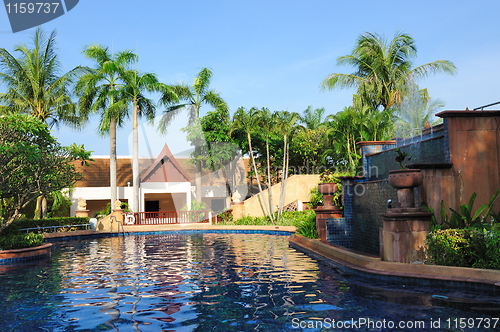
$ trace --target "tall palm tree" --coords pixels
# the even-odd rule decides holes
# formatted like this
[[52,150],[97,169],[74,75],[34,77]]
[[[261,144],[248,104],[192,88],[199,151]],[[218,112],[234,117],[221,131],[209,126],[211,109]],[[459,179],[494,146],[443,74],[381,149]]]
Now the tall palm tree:
[[115,202],[117,197],[116,164],[116,128],[123,125],[128,116],[127,107],[128,99],[124,98],[122,89],[125,85],[123,79],[129,65],[136,60],[136,55],[132,52],[128,50],[112,54],[107,47],[99,45],[87,45],[83,52],[85,57],[95,62],[94,68],[89,68],[87,73],[81,75],[75,87],[75,91],[79,97],[78,106],[79,112],[82,117],[86,119],[92,114],[99,114],[101,119],[98,131],[101,136],[110,135],[110,171],[111,205]]
[[283,135],[284,142],[283,155],[282,178],[280,192],[280,200],[278,206],[278,220],[283,212],[286,195],[286,186],[288,177],[289,159],[289,143],[288,138],[293,134],[295,130],[301,130],[303,126],[296,126],[297,123],[301,118],[297,113],[284,111],[276,115],[276,125],[279,130]]
[[251,108],[248,112],[241,106],[234,115],[231,128],[229,134],[233,132],[238,129],[244,131],[247,135],[248,144],[249,148],[249,153],[251,157],[252,163],[256,177],[259,189],[260,194],[264,203],[265,209],[269,217],[271,222],[274,223],[274,219],[270,209],[269,208],[263,194],[262,188],[259,177],[258,171],[256,165],[253,151],[251,141],[251,134],[255,129],[258,125],[259,117],[259,110],[255,108]]
[[272,213],[274,213],[274,207],[272,198],[271,185],[272,185],[271,180],[271,167],[270,163],[269,142],[269,137],[275,129],[276,125],[276,114],[272,114],[268,108],[263,108],[258,111],[258,125],[262,131],[265,137],[266,141],[266,149],[267,171],[268,189],[268,193],[269,205]]
[[335,73],[331,74],[322,82],[321,87],[330,90],[338,88],[347,88],[354,87],[358,89],[358,93],[362,98],[364,106],[368,106],[374,109],[381,107],[385,110],[400,103],[409,85],[413,84],[416,80],[424,78],[435,73],[445,73],[453,75],[457,72],[454,64],[447,60],[439,60],[412,68],[412,59],[416,57],[417,50],[414,40],[409,35],[398,32],[389,43],[382,37],[374,33],[365,33],[357,39],[355,48],[350,55],[339,57],[336,64],[354,67],[356,71],[351,74],[345,74]]
[[79,65],[65,74],[61,74],[62,67],[56,52],[56,30],[52,31],[47,38],[41,28],[37,28],[33,37],[33,49],[23,44],[18,45],[14,50],[21,55],[17,58],[5,49],[0,47],[0,80],[9,90],[5,93],[0,93],[0,112],[15,112],[28,113],[45,122],[51,127],[61,122],[76,128],[80,123],[75,111],[75,104],[71,101],[69,87],[72,81],[83,70]]
[[[156,92],[161,91],[165,93],[170,91],[169,87],[159,82],[155,74],[151,73],[140,73],[137,69],[125,71],[121,76],[121,77],[125,85],[122,90],[123,95],[131,101],[133,109],[133,161],[132,165],[133,177],[133,198],[132,211],[139,212],[139,171],[138,148],[138,117],[146,116],[149,121],[153,123],[156,109],[152,101],[144,96],[144,92]],[[175,99],[175,94],[170,98]]]
[[[204,105],[209,105],[217,109],[228,111],[227,104],[217,91],[209,89],[212,74],[211,70],[207,68],[203,68],[196,77],[192,86],[182,84],[174,85],[167,91],[163,92],[159,103],[165,105],[166,109],[158,125],[160,132],[165,133],[168,126],[176,115],[178,115],[186,107],[188,111],[189,125],[192,128],[196,127],[199,129],[200,108]],[[201,161],[197,160],[195,166],[196,199],[201,202]],[[195,146],[195,154],[200,155],[201,146]]]
[[[76,114],[76,108],[70,97],[69,86],[74,78],[83,70],[79,66],[74,68],[65,74],[61,74],[62,69],[56,51],[56,40],[57,34],[54,29],[47,38],[41,28],[37,28],[33,36],[33,44],[32,48],[24,44],[17,45],[15,50],[19,55],[18,59],[4,48],[0,48],[0,81],[9,89],[4,93],[0,93],[0,114],[12,112],[28,113],[51,126],[57,126],[60,122],[75,128],[80,126],[81,120]],[[45,196],[39,196],[37,200],[36,212],[36,218],[47,217],[47,204]]]

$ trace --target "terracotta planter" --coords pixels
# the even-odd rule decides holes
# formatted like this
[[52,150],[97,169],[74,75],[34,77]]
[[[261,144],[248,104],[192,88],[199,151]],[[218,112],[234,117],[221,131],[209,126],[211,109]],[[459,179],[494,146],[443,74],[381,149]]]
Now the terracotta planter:
[[400,189],[412,188],[420,186],[423,182],[424,176],[420,173],[420,169],[402,169],[398,170],[393,170],[389,172],[390,174],[388,178],[388,182],[393,188]]
[[318,186],[318,190],[321,194],[326,195],[331,195],[338,191],[338,187],[336,183],[320,183]]

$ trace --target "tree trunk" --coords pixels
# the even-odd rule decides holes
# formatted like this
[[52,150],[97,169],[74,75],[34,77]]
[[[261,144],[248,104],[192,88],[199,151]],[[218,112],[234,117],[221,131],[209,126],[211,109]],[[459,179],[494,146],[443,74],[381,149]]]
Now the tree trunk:
[[268,138],[266,136],[266,140],[267,160],[267,164],[268,184],[268,194],[269,198],[270,212],[274,214],[274,207],[272,198],[271,185],[270,165],[269,148]]
[[47,199],[44,195],[42,198],[41,213],[42,211],[42,218],[46,218],[47,216],[48,211],[47,206]]
[[35,210],[34,217],[35,221],[37,219],[41,219],[42,203],[42,196],[38,196],[37,198]]
[[133,119],[133,163],[132,167],[133,175],[133,201],[132,210],[135,212],[139,212],[139,205],[140,207],[139,200],[139,176],[138,145],[138,123],[137,119],[138,111],[138,107],[135,100],[134,102]]
[[269,209],[265,198],[264,197],[258,174],[258,173],[253,155],[253,150],[252,150],[250,133],[248,131],[247,134],[250,153],[252,160],[252,162],[256,176],[257,181],[261,197],[265,207],[267,213],[271,221],[274,225],[274,221],[271,214]]
[[111,208],[113,209],[114,204],[117,198],[117,174],[116,151],[116,120],[113,116],[110,121],[110,188]]
[[287,138],[285,133],[284,138],[284,143],[283,158],[282,173],[280,191],[280,197],[278,211],[278,219],[280,218],[282,211],[283,202],[284,184],[285,173],[286,161],[286,156],[287,152],[286,147]]

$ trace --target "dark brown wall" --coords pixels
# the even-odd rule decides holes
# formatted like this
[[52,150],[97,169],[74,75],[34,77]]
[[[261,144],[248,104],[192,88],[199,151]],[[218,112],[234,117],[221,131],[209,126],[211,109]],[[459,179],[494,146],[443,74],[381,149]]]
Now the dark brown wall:
[[[477,197],[474,206],[475,210],[481,205],[489,202],[494,193],[500,188],[500,134],[499,130],[500,114],[496,116],[485,116],[483,111],[480,116],[474,116],[472,111],[466,116],[451,116],[446,118],[448,127],[449,141],[450,161],[453,165],[451,175],[454,179],[450,182],[455,185],[455,199],[453,205],[450,201],[451,207],[458,210],[460,204],[467,203],[472,194],[476,191]],[[500,198],[494,203],[494,210],[498,212],[500,208]]]

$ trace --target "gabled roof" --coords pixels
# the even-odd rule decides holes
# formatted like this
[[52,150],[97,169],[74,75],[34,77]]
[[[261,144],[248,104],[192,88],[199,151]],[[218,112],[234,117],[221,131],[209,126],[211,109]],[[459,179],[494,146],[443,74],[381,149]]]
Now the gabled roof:
[[184,170],[180,165],[172,154],[166,143],[162,150],[157,158],[150,167],[145,171],[141,177],[140,182],[191,182],[193,181]]

